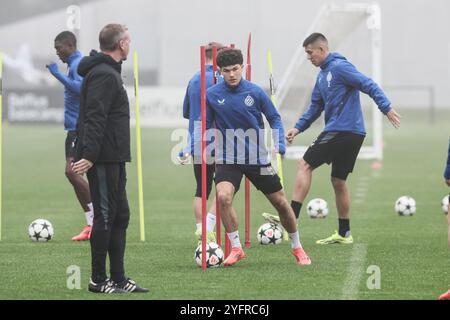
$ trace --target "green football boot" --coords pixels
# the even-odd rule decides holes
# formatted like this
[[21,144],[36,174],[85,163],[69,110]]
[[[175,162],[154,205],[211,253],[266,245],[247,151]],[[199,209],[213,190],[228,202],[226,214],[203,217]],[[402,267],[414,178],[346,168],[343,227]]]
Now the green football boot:
[[277,225],[279,225],[283,231],[282,235],[284,241],[288,241],[289,240],[289,236],[287,231],[285,230],[281,224],[279,216],[264,212],[265,213],[262,213],[263,218],[268,222]]
[[268,222],[274,224],[280,224],[280,219],[278,215],[274,215],[269,213],[263,212],[265,213],[262,213],[263,218]]
[[[206,237],[206,241],[207,243],[212,242],[216,243],[216,233],[214,232],[207,232]],[[201,234],[201,230],[197,230],[195,233],[196,242],[199,244],[201,244],[202,239]]]
[[343,237],[339,235],[337,231],[335,231],[335,233],[330,236],[330,237],[316,241],[316,244],[333,244],[337,243],[342,244],[351,244],[353,243],[353,239],[351,235],[347,237]]

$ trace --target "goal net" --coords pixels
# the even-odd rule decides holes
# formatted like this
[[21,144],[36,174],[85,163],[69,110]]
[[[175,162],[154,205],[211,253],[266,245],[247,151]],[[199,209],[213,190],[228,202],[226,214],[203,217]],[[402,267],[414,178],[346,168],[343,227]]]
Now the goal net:
[[[336,51],[341,53],[363,73],[370,77],[381,86],[381,15],[379,6],[375,4],[358,4],[341,5],[329,4],[323,6],[306,34],[300,41],[300,45],[291,60],[286,71],[280,81],[277,91],[277,99],[281,116],[288,129],[292,127],[309,105],[312,91],[318,71],[308,60],[301,44],[308,35],[314,32],[323,33],[328,39],[331,51]],[[365,120],[366,130],[368,134],[364,144],[359,154],[360,158],[382,160],[382,121],[383,115],[368,96],[361,93],[361,101]],[[286,157],[299,159],[308,148],[304,144],[309,145],[324,127],[323,115],[304,133],[298,136],[294,145],[287,148]]]

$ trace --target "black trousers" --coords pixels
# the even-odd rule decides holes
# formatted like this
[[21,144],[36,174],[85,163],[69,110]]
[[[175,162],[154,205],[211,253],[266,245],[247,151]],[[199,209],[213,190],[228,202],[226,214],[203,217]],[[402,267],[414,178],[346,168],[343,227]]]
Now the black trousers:
[[106,271],[106,256],[109,254],[111,279],[117,282],[125,281],[124,259],[124,255],[126,244],[126,230],[128,226],[130,215],[129,207],[126,192],[126,176],[125,163],[104,163],[100,164],[95,164],[87,173],[94,210],[94,219],[92,231],[90,239],[92,263],[92,280],[97,283],[102,282],[107,278]]

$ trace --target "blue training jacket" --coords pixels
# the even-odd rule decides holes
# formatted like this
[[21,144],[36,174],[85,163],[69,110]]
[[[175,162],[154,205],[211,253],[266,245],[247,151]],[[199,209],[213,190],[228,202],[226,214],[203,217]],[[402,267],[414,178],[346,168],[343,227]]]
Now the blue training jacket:
[[368,94],[375,102],[381,112],[385,114],[391,110],[390,102],[377,84],[372,80],[361,73],[349,62],[341,55],[337,53],[330,53],[324,62],[320,65],[321,70],[318,75],[312,94],[310,107],[307,110],[300,118],[295,126],[301,132],[305,131],[320,115],[325,110],[325,132],[335,131],[342,132],[350,132],[362,135],[366,135],[362,110],[360,100],[359,91]]
[[237,87],[229,87],[224,81],[212,87],[207,90],[207,129],[212,128],[214,122],[223,139],[222,143],[219,139],[216,158],[216,163],[262,165],[270,164],[270,156],[265,146],[263,114],[271,126],[275,143],[275,147],[281,154],[285,154],[284,130],[280,116],[272,102],[268,96],[260,87],[253,83],[246,80],[242,79]]
[[[198,153],[194,151],[201,151],[201,79],[201,75],[200,71],[193,76],[189,82],[184,99],[183,108],[183,116],[185,119],[189,119],[189,128],[188,147],[183,150],[183,154],[190,153],[192,156]],[[213,70],[213,65],[207,65],[205,70],[206,78],[206,89],[214,85]],[[217,81],[220,82],[222,78],[218,77]]]
[[70,55],[68,59],[68,74],[66,75],[60,72],[52,73],[65,87],[64,96],[64,126],[66,131],[76,131],[76,125],[78,118],[80,106],[80,100],[81,86],[83,79],[77,72],[78,66],[82,58],[81,52],[76,51]]
[[449,140],[449,144],[448,155],[446,167],[444,174],[445,179],[450,179],[450,138]]

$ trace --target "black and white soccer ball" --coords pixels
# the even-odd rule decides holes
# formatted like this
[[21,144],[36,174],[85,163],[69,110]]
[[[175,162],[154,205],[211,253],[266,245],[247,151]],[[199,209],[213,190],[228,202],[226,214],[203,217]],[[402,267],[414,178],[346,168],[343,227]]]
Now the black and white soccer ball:
[[398,198],[396,202],[395,203],[395,211],[401,216],[409,216],[413,215],[416,211],[416,202],[412,197],[408,196],[403,196],[399,198]]
[[35,242],[47,242],[53,238],[54,236],[54,230],[52,225],[48,220],[42,219],[36,219],[29,225],[28,232],[30,239]]
[[263,245],[275,244],[280,244],[282,241],[282,229],[278,224],[270,223],[266,223],[262,225],[261,225],[257,233],[257,239],[259,243]]
[[[209,242],[206,246],[206,264],[207,268],[212,268],[219,267],[222,263],[224,260],[224,253],[220,246],[217,243],[213,242]],[[196,248],[195,252],[195,256],[194,256],[196,264],[200,267],[202,266],[202,247],[201,242],[197,248]]]
[[326,201],[320,198],[317,198],[310,200],[307,205],[307,212],[310,217],[315,219],[316,218],[325,218],[328,214],[329,210],[328,209],[328,205]]
[[449,199],[449,195],[447,195],[442,199],[441,204],[442,209],[445,214],[448,214]]

